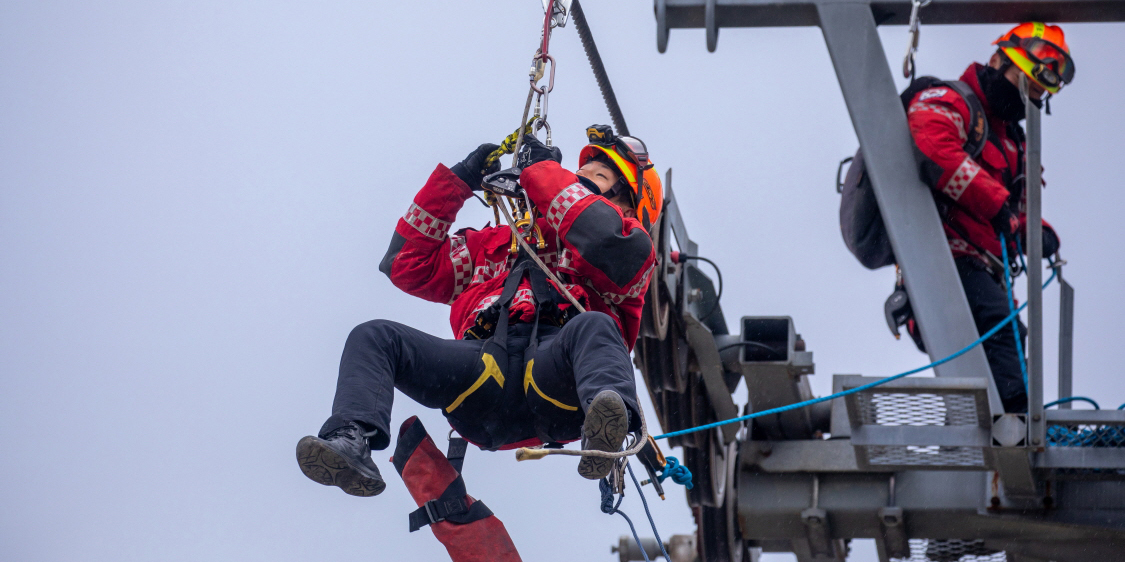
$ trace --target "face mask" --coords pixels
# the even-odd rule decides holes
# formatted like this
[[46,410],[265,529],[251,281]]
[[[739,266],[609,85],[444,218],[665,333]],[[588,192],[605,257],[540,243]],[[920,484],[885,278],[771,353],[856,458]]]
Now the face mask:
[[[1004,77],[1004,73],[1000,70],[984,65],[978,75],[982,89],[989,107],[994,115],[1005,121],[1012,122],[1017,122],[1025,117],[1025,107],[1020,94],[1019,88]],[[1041,100],[1031,100],[1037,107],[1041,105]]]

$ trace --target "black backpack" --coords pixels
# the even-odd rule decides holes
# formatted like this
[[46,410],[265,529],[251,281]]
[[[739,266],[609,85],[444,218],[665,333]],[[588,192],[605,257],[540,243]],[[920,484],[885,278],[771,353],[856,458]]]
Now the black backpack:
[[[869,176],[866,174],[862,150],[857,150],[856,155],[841,161],[837,173],[837,192],[842,194],[839,214],[841,231],[845,244],[861,264],[872,270],[896,263],[893,252]],[[926,76],[915,79],[900,95],[904,108],[908,106],[917,93],[928,88],[945,86],[957,92],[966,102],[970,111],[970,123],[967,132],[969,137],[963,148],[974,159],[979,156],[989,138],[988,124],[980,101],[968,85],[960,81],[942,81],[934,77]],[[915,160],[918,166],[920,179],[929,186],[934,187],[944,170],[927,157],[912,143]],[[850,166],[841,181],[842,168],[850,162]]]

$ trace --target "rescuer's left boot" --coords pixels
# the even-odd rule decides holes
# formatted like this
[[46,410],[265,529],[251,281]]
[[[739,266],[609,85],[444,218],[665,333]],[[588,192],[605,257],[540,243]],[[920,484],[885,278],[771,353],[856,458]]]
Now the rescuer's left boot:
[[325,485],[334,485],[351,495],[364,497],[377,495],[385,489],[385,483],[371,457],[368,439],[363,429],[353,422],[329,432],[324,438],[306,436],[299,441],[296,451],[297,460],[303,473],[312,480]]
[[[622,398],[613,390],[604,390],[597,394],[588,406],[583,426],[582,449],[615,452],[619,451],[628,433],[629,415]],[[606,477],[612,469],[615,459],[591,456],[583,456],[578,466],[578,473],[585,478],[595,480]]]

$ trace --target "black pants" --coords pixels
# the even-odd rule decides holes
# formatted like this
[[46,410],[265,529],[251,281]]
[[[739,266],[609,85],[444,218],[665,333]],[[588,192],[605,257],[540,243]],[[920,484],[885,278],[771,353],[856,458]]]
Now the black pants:
[[530,368],[525,368],[524,356],[532,331],[531,324],[516,324],[508,328],[508,358],[483,354],[484,340],[445,340],[392,321],[375,320],[359,325],[351,332],[344,347],[332,414],[322,427],[321,436],[353,420],[379,430],[371,440],[372,449],[385,449],[390,441],[390,418],[395,387],[423,406],[441,410],[459,434],[482,447],[491,449],[537,437],[545,442],[578,440],[587,405],[602,389],[616,390],[632,413],[631,430],[639,427],[633,366],[616,324],[608,315],[588,311],[573,318],[561,328],[540,323],[537,331],[539,344]]
[[[960,257],[955,260],[968,302],[979,333],[983,334],[1005,319],[1010,313],[1006,290],[1002,281],[997,281],[976,259],[969,257]],[[1000,397],[1007,412],[1027,412],[1028,401],[1011,322],[982,343]],[[1020,329],[1021,347],[1026,348],[1027,329],[1017,317],[1017,323]]]

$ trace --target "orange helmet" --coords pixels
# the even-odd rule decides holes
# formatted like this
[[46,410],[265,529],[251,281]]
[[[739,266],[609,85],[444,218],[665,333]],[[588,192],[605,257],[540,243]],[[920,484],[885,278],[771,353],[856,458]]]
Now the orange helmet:
[[1048,25],[1041,22],[1027,22],[1017,26],[993,42],[1021,71],[1051,94],[1057,94],[1062,87],[1072,81],[1075,69],[1063,32],[1058,26]]
[[[636,207],[637,216],[647,231],[657,220],[662,210],[663,198],[662,184],[658,173],[649,158],[647,148],[641,140],[631,136],[615,136],[611,128],[605,125],[593,125],[586,130],[590,144],[584,147],[580,153],[578,162],[580,168],[596,155],[603,154],[614,163],[621,177],[630,188]],[[638,183],[638,170],[641,174]]]

